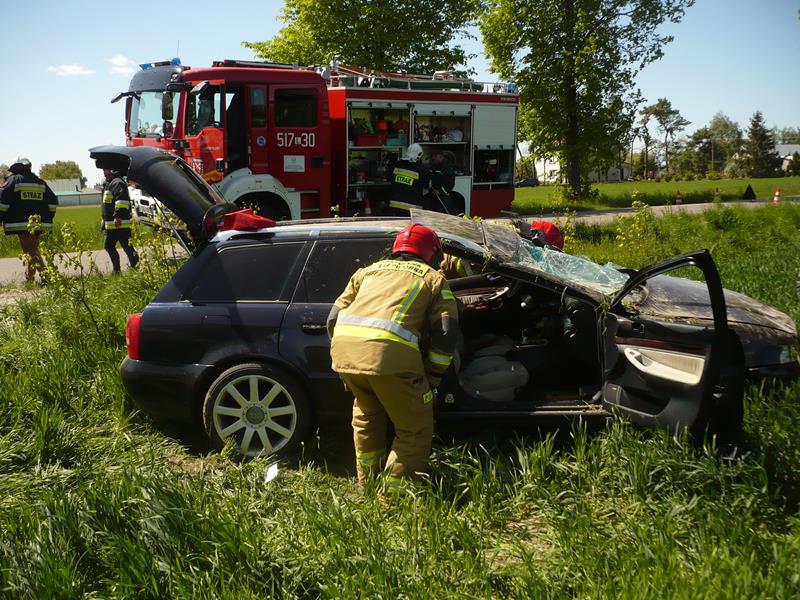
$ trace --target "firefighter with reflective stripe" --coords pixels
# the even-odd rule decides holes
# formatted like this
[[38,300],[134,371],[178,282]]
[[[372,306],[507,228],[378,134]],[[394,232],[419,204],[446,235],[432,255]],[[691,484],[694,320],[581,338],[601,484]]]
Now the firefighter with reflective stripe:
[[428,184],[427,171],[421,163],[423,150],[420,144],[414,143],[409,146],[405,157],[400,160],[395,164],[391,177],[391,185],[389,206],[400,211],[400,214],[405,214],[412,208],[421,208],[423,192]]
[[[434,390],[449,367],[458,338],[457,309],[454,297],[445,279],[437,269],[442,257],[441,243],[435,232],[421,225],[414,224],[400,231],[394,242],[391,259],[380,261],[357,271],[335,303],[328,318],[333,370],[337,372],[355,397],[352,420],[358,479],[361,485],[385,469],[388,488],[400,488],[426,471],[433,436],[433,404]],[[394,424],[396,435],[390,453],[386,459],[387,418]]]
[[[51,229],[58,203],[58,199],[46,182],[32,173],[30,159],[20,157],[8,168],[12,175],[6,179],[5,185],[0,190],[0,215],[6,235],[18,235],[23,253],[28,256],[25,276],[28,283],[33,281],[37,270],[41,273],[43,264],[39,251],[39,236],[42,231]],[[29,221],[30,217],[38,217],[40,222],[36,225],[34,231],[29,231]]]
[[96,164],[98,168],[102,169],[106,180],[102,194],[102,226],[105,236],[104,247],[110,257],[113,273],[119,273],[121,268],[119,254],[116,248],[118,242],[128,258],[131,267],[135,267],[139,259],[138,255],[130,242],[132,221],[131,204],[127,183],[123,180],[128,168],[121,158],[97,159]]

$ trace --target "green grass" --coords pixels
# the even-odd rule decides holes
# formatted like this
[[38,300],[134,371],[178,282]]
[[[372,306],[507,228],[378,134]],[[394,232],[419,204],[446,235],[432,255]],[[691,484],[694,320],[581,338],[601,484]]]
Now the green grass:
[[[383,508],[372,490],[360,496],[352,477],[352,446],[347,436],[312,441],[297,460],[282,462],[279,478],[264,484],[265,459],[238,465],[158,429],[126,402],[116,368],[124,354],[124,325],[128,313],[143,308],[160,285],[146,266],[138,272],[88,279],[86,296],[98,328],[72,296],[45,289],[36,299],[0,309],[0,590],[6,597],[301,598],[787,598],[800,596],[800,385],[774,391],[749,389],[742,459],[731,464],[712,451],[657,432],[642,432],[619,421],[592,435],[578,425],[558,437],[484,432],[435,445],[431,481],[416,494]],[[725,283],[800,317],[792,287],[800,251],[800,208],[785,206],[749,211],[724,209],[712,216],[670,216],[654,224],[580,228],[568,239],[574,250],[636,267],[699,244],[713,247]],[[642,232],[637,247],[617,248],[619,233]]]
[[[66,221],[73,225],[77,237],[87,243],[89,248],[93,250],[101,249],[103,245],[103,235],[100,229],[100,206],[77,206],[75,207],[62,207],[57,210],[54,222],[54,229],[58,230]],[[5,235],[0,231],[0,258],[16,257],[22,253],[16,235]]]
[[677,191],[681,192],[684,204],[713,201],[715,187],[719,188],[722,201],[740,200],[748,184],[752,185],[758,199],[771,199],[777,187],[781,187],[782,196],[800,195],[800,177],[787,177],[783,178],[740,179],[658,182],[652,181],[608,183],[600,183],[593,186],[599,193],[596,201],[565,205],[559,196],[557,186],[550,185],[533,188],[517,188],[512,209],[522,214],[537,214],[563,211],[566,207],[572,210],[597,210],[611,208],[626,208],[631,206],[633,192],[639,192],[640,198],[651,205],[674,204]]

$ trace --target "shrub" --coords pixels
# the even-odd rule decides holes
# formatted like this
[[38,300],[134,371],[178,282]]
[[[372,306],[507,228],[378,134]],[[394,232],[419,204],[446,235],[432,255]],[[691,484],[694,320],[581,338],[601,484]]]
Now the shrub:
[[716,171],[708,171],[706,174],[706,179],[711,180],[720,180],[722,177],[721,173],[720,173]]
[[688,181],[694,181],[697,177],[695,173],[691,172],[687,172],[685,175],[685,180]]

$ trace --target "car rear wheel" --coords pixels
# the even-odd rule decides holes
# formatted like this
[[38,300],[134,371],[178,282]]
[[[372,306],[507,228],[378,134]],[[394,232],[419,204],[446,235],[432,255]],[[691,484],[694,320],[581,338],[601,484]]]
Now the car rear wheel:
[[286,455],[296,449],[309,431],[311,416],[305,392],[292,376],[276,366],[256,363],[245,363],[227,369],[211,385],[205,397],[203,412],[205,429],[215,447],[220,451],[230,439],[238,453],[244,457],[268,456],[273,454]]

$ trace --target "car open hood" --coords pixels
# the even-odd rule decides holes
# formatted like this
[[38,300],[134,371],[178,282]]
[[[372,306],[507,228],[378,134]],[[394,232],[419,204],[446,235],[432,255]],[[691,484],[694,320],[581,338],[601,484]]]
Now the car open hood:
[[144,189],[170,210],[179,219],[184,222],[195,240],[201,240],[204,235],[202,227],[203,217],[212,206],[225,203],[224,199],[216,189],[208,185],[190,166],[177,156],[152,147],[99,146],[89,150],[91,158],[96,159],[107,157],[125,158],[129,161],[128,180]]
[[[636,296],[630,307],[643,314],[669,319],[713,319],[707,286],[702,282],[669,276],[658,276],[648,280],[645,290]],[[766,327],[795,335],[796,331],[795,323],[789,316],[778,310],[742,294],[728,290],[724,291],[728,322]]]

